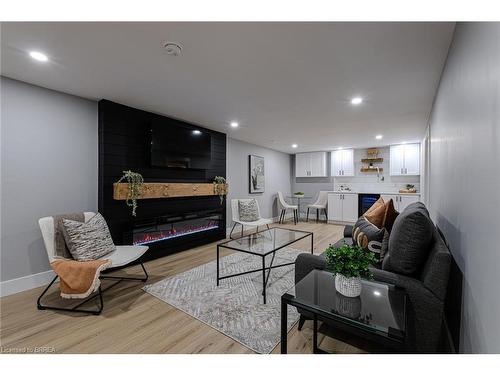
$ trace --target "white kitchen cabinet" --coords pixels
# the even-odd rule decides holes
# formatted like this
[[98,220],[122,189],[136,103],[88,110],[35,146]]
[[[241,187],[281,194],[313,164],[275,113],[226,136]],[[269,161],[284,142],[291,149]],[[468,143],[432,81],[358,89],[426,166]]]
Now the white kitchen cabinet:
[[393,200],[394,207],[398,212],[402,212],[409,204],[420,201],[420,195],[411,195],[389,194],[382,194],[381,196],[384,201],[387,201],[391,199]]
[[328,218],[329,220],[338,221],[342,221],[342,195],[340,194],[329,194],[328,197]]
[[348,222],[356,222],[358,218],[358,194],[351,194],[335,193],[328,195],[328,219],[333,221]]
[[310,153],[301,153],[295,155],[295,177],[327,177],[327,152],[312,152]]
[[352,149],[347,149],[343,150],[336,150],[331,152],[331,176],[354,176],[354,158],[353,154],[354,150]]
[[406,195],[401,195],[399,200],[399,204],[398,207],[399,207],[398,211],[401,212],[409,205],[416,202],[420,201],[420,196]]
[[358,218],[358,194],[343,194],[342,203],[342,221],[351,222],[356,222]]
[[420,144],[416,143],[417,144],[408,144],[394,145],[390,146],[390,175],[393,176],[420,175]]
[[409,144],[405,145],[405,153],[404,157],[405,161],[405,175],[420,175],[420,144]]

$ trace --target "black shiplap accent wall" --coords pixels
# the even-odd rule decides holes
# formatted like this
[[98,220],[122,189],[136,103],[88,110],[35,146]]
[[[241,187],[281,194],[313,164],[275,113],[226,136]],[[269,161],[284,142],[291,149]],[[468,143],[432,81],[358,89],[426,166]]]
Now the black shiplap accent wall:
[[[99,146],[99,163],[98,202],[99,210],[107,221],[115,244],[124,244],[123,234],[132,228],[135,219],[131,216],[131,209],[122,201],[113,200],[113,185],[122,175],[122,171],[130,169],[143,175],[145,182],[212,182],[214,176],[226,176],[226,134],[203,128],[199,126],[105,100],[101,100],[98,104]],[[212,144],[212,159],[211,168],[206,170],[194,170],[151,167],[149,162],[150,146],[150,124],[153,119],[163,120],[166,125],[170,122],[185,126],[190,129],[198,129],[211,134]],[[149,257],[154,257],[225,238],[226,232],[226,201],[221,206],[219,197],[194,197],[139,200],[136,219],[208,210],[221,210],[224,216],[220,230],[215,234],[199,236],[196,240],[168,241],[151,246]]]

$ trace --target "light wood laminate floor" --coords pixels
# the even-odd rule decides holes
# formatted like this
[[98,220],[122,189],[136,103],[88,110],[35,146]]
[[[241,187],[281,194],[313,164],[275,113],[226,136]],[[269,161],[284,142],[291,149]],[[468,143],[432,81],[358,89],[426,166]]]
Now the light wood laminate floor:
[[[104,293],[105,305],[103,313],[99,316],[60,312],[46,310],[42,311],[36,310],[36,299],[44,288],[38,288],[2,298],[0,302],[0,344],[4,353],[9,350],[22,351],[26,348],[48,347],[56,353],[253,353],[252,351],[223,334],[173,307],[142,291],[142,283],[124,282]],[[150,276],[148,283],[152,283],[216,259],[216,242],[145,263]],[[330,244],[342,238],[343,227],[324,223],[302,222],[295,226],[289,223],[280,226],[310,231],[314,232],[314,245],[315,253],[321,253]],[[298,332],[296,324],[288,334],[288,349],[290,353],[311,353],[312,341],[312,324],[308,321],[302,330]],[[336,340],[320,335],[320,345],[323,349],[339,353],[360,353],[362,350]],[[141,274],[140,266],[134,266],[116,273]],[[308,248],[310,239],[304,239],[293,246]],[[57,298],[58,292],[57,288],[53,288],[48,300]],[[280,353],[278,345],[272,353]],[[230,251],[225,251],[221,255],[227,255]],[[103,281],[104,288],[109,281]]]

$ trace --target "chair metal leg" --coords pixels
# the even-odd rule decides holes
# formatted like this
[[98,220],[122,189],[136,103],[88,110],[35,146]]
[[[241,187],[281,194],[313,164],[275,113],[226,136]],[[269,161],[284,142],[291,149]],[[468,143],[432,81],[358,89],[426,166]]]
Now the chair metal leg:
[[[87,298],[83,301],[77,305],[72,308],[66,308],[55,306],[43,305],[41,301],[42,297],[46,294],[49,289],[54,283],[57,280],[58,276],[55,276],[51,282],[44,290],[37,300],[37,308],[40,310],[55,310],[60,311],[77,312],[88,313],[96,315],[100,315],[104,307],[102,295],[102,290],[100,286],[98,289],[98,294],[96,294]],[[100,307],[96,310],[78,309],[78,307],[91,300],[99,296],[100,302]]]
[[234,223],[229,236],[231,240],[232,238],[233,240],[232,234],[235,228],[237,223]]
[[[71,308],[66,308],[55,306],[43,305],[41,301],[43,297],[58,278],[57,274],[48,286],[47,286],[37,300],[37,308],[40,310],[46,310],[44,309],[63,311],[75,312],[90,313],[95,315],[99,315],[102,311],[104,306],[103,297],[103,291],[100,285],[97,294],[88,297],[75,306]],[[113,276],[109,276],[101,275],[100,280],[106,279],[111,280],[116,280],[118,281],[105,289],[107,290],[113,287],[122,281],[140,281],[144,282],[148,280],[149,276],[142,261],[141,260],[140,264],[145,276],[146,277],[141,278],[129,277]],[[89,301],[99,296],[100,306],[97,310],[79,309],[78,308]]]
[[326,210],[326,208],[322,210],[324,210],[325,219],[327,223],[328,221],[327,208]]
[[103,279],[115,280],[124,281],[140,281],[144,282],[147,281],[149,276],[146,270],[142,261],[140,261],[140,266],[141,266],[144,273],[145,277],[141,278],[129,277],[115,276],[111,276],[101,275],[100,277],[101,281]]
[[308,222],[309,215],[310,209],[308,206],[306,218],[306,222]]

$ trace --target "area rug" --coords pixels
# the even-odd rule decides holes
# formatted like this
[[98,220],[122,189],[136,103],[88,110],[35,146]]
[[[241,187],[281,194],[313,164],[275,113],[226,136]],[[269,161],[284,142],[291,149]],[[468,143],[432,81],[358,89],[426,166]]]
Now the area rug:
[[[267,289],[267,304],[263,304],[262,291],[262,273],[258,272],[226,279],[220,281],[220,286],[216,287],[216,260],[175,276],[144,287],[143,290],[190,315],[258,353],[270,353],[280,341],[280,335],[281,295],[294,286],[294,265],[273,269],[269,278]],[[261,258],[250,254],[236,253],[220,259],[221,276],[261,268]],[[290,248],[284,248],[277,252],[274,264],[292,263],[301,252]],[[288,317],[288,331],[300,317],[295,308],[289,306]],[[265,259],[267,265],[271,261],[271,255]]]

